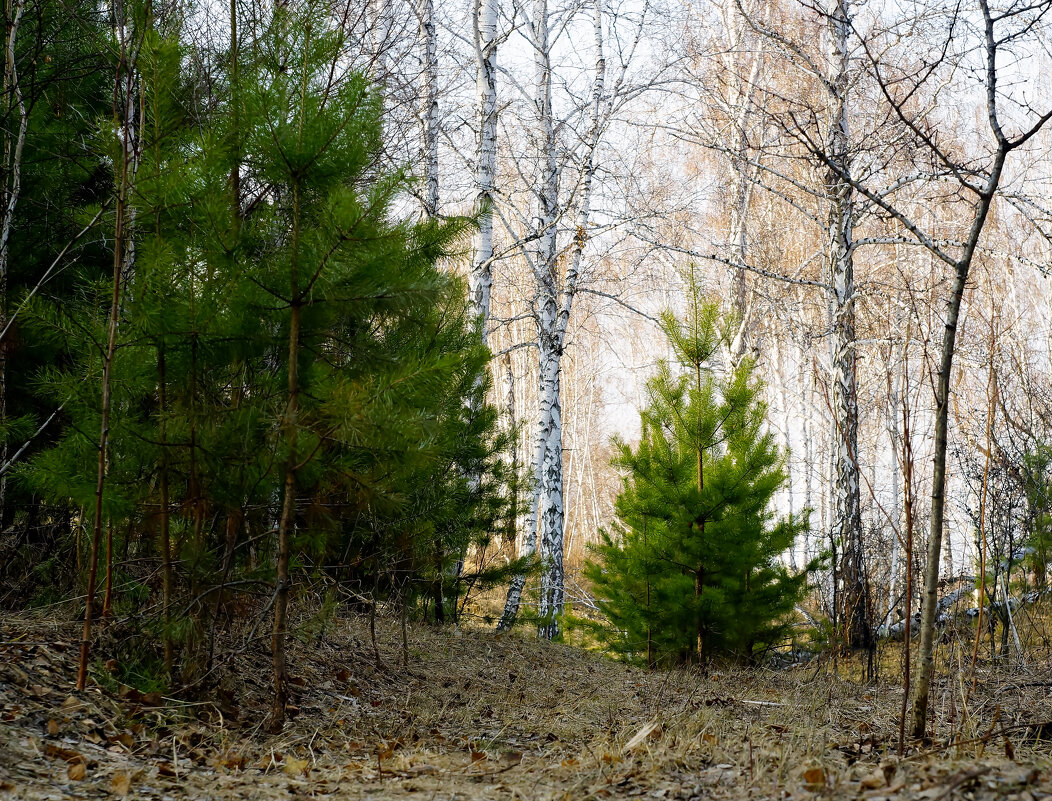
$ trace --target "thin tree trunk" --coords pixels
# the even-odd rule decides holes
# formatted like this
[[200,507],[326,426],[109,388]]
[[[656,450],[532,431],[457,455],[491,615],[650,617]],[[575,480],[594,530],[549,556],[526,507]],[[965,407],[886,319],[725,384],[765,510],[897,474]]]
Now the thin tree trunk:
[[[912,430],[908,402],[909,393],[908,382],[908,372],[909,367],[908,350],[904,347],[903,375],[902,430],[902,445],[903,509],[904,513],[905,539],[904,547],[906,567],[905,588],[905,618],[903,652],[903,694],[900,711],[899,734],[899,751],[901,757],[905,752],[905,739],[904,735],[906,715],[911,686],[911,656],[913,581],[914,512]],[[906,342],[909,338],[909,327],[907,327]]]
[[106,563],[105,584],[102,608],[100,614],[101,620],[109,617],[111,611],[113,582],[113,531],[114,525],[111,519],[107,524],[106,543]]
[[[22,156],[28,123],[28,112],[24,102],[19,81],[15,50],[19,27],[25,6],[25,0],[9,0],[5,5],[5,48],[3,86],[5,106],[4,145],[3,205],[0,214],[0,329],[6,334],[8,326],[8,296],[9,244],[15,211],[20,195]],[[5,425],[8,417],[7,402],[7,362],[8,348],[0,334],[0,425]],[[7,518],[7,471],[0,475],[0,527]],[[0,448],[0,466],[8,463],[8,444],[5,436]],[[17,113],[17,129],[12,137],[12,117]]]
[[[902,518],[901,509],[900,474],[898,469],[893,469],[891,475],[891,513],[899,516],[892,533],[891,542],[891,554],[887,590],[887,600],[883,622],[885,629],[892,624],[898,586],[898,575],[900,567],[901,533],[900,526]],[[897,451],[899,447],[899,423],[898,419],[901,389],[901,373],[893,362],[891,368],[896,374],[888,376],[888,429],[892,457],[897,460]]]
[[[113,90],[113,107],[115,127],[122,139],[122,157],[118,177],[118,189],[115,210],[115,233],[113,257],[112,290],[106,349],[103,356],[103,372],[101,384],[101,406],[92,538],[86,602],[80,649],[76,688],[82,690],[86,687],[99,549],[102,533],[105,484],[112,398],[111,379],[122,294],[122,275],[127,261],[126,228],[134,145],[131,103],[133,76],[133,68],[129,61],[127,34],[121,12],[119,16],[120,42],[120,54]],[[122,80],[125,84],[122,98]]]
[[160,454],[159,477],[160,507],[160,546],[162,565],[162,613],[164,624],[162,639],[163,643],[165,673],[171,677],[174,664],[174,646],[171,627],[171,615],[173,587],[170,529],[170,509],[167,432],[167,382],[165,349],[163,343],[158,349],[157,359],[159,416],[158,425]]
[[508,443],[507,463],[509,470],[509,508],[508,512],[509,532],[504,536],[513,543],[517,541],[517,534],[519,511],[519,474],[514,376],[510,354],[505,354],[504,363],[504,385],[505,407],[504,414]]
[[290,248],[290,316],[288,342],[288,372],[286,409],[283,423],[287,452],[283,492],[283,502],[277,531],[276,582],[272,644],[274,696],[270,724],[271,732],[278,732],[283,728],[287,698],[286,632],[289,591],[291,583],[289,569],[291,533],[295,523],[296,476],[298,464],[299,361],[301,317],[303,301],[298,288],[298,266],[300,231],[300,186],[293,184],[292,237]]
[[[527,528],[522,547],[516,555],[520,558],[532,556],[536,551],[538,524],[538,496],[539,478],[544,457],[546,441],[538,438],[536,445],[533,467],[534,488],[531,494],[532,502],[527,519]],[[514,577],[510,584],[504,609],[497,627],[497,631],[505,631],[513,627],[518,615],[526,578],[523,573]]]
[[951,373],[955,349],[956,329],[968,273],[968,265],[962,265],[957,268],[947,311],[941,357],[937,378],[933,478],[930,528],[921,612],[917,673],[910,729],[913,737],[921,739],[925,732],[934,654],[934,625],[938,594],[939,571],[944,525],[944,497],[946,481],[946,458],[948,442],[948,413]]
[[910,729],[913,737],[920,739],[925,734],[931,682],[934,664],[934,629],[944,525],[949,399],[958,320],[973,257],[1000,180],[1008,148],[1004,145],[996,155],[993,167],[982,192],[963,252],[957,263],[946,315],[941,355],[937,377],[933,477],[929,541],[922,600],[916,688],[914,694]]
[[242,148],[241,143],[241,105],[239,66],[239,31],[237,7],[237,0],[229,0],[229,77],[231,88],[231,117],[232,121],[230,134],[233,159],[230,176],[232,225],[236,236],[240,231],[241,215],[241,178],[240,165]]

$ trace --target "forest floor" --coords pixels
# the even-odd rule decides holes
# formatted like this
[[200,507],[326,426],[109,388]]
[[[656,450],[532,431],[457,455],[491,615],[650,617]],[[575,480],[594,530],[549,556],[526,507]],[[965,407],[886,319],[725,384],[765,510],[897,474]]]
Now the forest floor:
[[292,655],[295,715],[280,736],[264,733],[269,673],[265,639],[237,656],[207,700],[189,702],[122,687],[97,671],[86,692],[74,692],[77,625],[24,614],[0,619],[0,798],[276,799],[301,796],[342,799],[510,800],[824,798],[909,799],[1032,799],[1052,797],[1052,667],[991,673],[981,669],[966,706],[964,677],[937,682],[933,699],[937,721],[933,742],[898,755],[898,715],[903,691],[889,682],[868,685],[834,676],[831,663],[792,670],[645,671],[566,646],[482,631],[409,627],[408,664],[403,664],[399,626],[389,620],[378,628],[381,665],[377,664],[365,621],[340,619],[322,639],[295,643]]

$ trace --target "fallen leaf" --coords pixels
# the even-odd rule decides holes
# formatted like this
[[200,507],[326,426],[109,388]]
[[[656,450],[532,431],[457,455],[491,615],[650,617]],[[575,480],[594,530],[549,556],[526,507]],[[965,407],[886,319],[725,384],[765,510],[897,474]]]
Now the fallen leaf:
[[121,772],[113,775],[110,781],[110,791],[114,794],[122,797],[128,795],[131,789],[131,777],[126,773]]
[[73,750],[51,743],[45,743],[44,748],[44,752],[49,756],[60,758],[67,762],[73,763],[78,762],[82,763],[86,761],[84,757],[79,753]]
[[655,719],[645,725],[628,741],[622,749],[623,753],[631,750],[638,746],[655,733],[658,732],[657,736],[660,737],[660,725],[659,721]]
[[84,779],[86,774],[86,765],[82,762],[76,762],[69,765],[67,772],[68,778],[73,781],[79,781]]
[[471,759],[473,762],[480,761],[487,759],[487,753],[480,751],[471,751]]
[[49,735],[54,736],[58,735],[60,731],[60,724],[58,720],[53,718],[48,720],[47,726],[47,730]]
[[812,791],[817,791],[825,788],[827,781],[827,775],[824,769],[820,767],[805,770],[802,777],[808,789]]
[[246,758],[244,755],[234,754],[228,754],[221,758],[220,763],[223,767],[230,769],[240,770],[244,769],[246,762]]

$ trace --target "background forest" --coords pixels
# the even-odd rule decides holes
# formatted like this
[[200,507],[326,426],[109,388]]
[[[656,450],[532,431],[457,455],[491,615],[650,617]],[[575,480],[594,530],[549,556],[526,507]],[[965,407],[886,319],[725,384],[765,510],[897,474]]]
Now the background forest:
[[[758,490],[779,522],[763,558],[792,590],[771,602],[785,623],[760,648],[808,643],[868,653],[891,636],[917,642],[912,734],[924,735],[935,645],[947,624],[978,617],[986,656],[1021,659],[1043,643],[1018,622],[1044,605],[1052,550],[1052,337],[1048,1],[937,3],[594,0],[250,4],[7,0],[4,13],[3,202],[0,206],[0,608],[44,607],[84,613],[78,688],[107,670],[91,646],[106,635],[126,684],[202,689],[237,651],[270,640],[274,729],[281,730],[289,703],[288,637],[320,637],[340,606],[368,617],[412,618],[535,624],[542,639],[562,636],[566,611],[588,616],[612,598],[590,558],[621,543],[602,534],[633,520],[625,473],[636,470],[656,385],[702,364],[749,384],[740,415],[776,480]],[[699,294],[715,300],[727,327],[701,361],[685,358],[672,323]],[[748,636],[726,650],[757,657]],[[713,393],[733,406],[732,379]]]

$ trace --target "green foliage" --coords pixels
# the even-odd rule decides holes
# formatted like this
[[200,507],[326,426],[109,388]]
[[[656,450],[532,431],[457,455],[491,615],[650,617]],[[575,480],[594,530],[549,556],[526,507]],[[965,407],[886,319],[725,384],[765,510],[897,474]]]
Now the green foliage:
[[1027,546],[1033,551],[1027,555],[1027,561],[1034,572],[1037,584],[1043,589],[1047,585],[1049,564],[1052,560],[1052,446],[1039,444],[1024,456],[1024,485],[1027,501],[1027,520],[1029,527],[1027,534]]
[[637,447],[619,441],[615,464],[624,471],[624,483],[616,504],[619,521],[612,532],[606,532],[585,570],[606,623],[593,627],[600,640],[616,653],[652,664],[703,661],[722,655],[747,660],[785,636],[790,612],[803,594],[812,564],[793,576],[777,559],[807,526],[807,515],[778,517],[771,508],[774,495],[784,483],[783,457],[765,426],[766,408],[750,361],[720,372],[714,365],[723,341],[717,305],[703,302],[695,288],[685,322],[667,313],[662,320],[680,369],[663,363],[647,387],[647,406],[641,413],[642,437]]
[[[128,5],[136,48],[137,134],[129,229],[135,248],[123,272],[103,502],[104,526],[115,531],[113,564],[99,567],[114,579],[114,611],[133,617],[144,683],[157,671],[157,636],[177,651],[176,677],[191,681],[208,669],[215,628],[232,617],[249,592],[267,597],[274,577],[274,531],[287,472],[294,476],[293,568],[297,583],[346,584],[355,592],[426,605],[441,619],[455,618],[464,589],[505,575],[489,566],[461,571],[467,553],[510,526],[506,443],[487,398],[490,357],[469,314],[464,284],[441,265],[459,255],[471,220],[420,220],[405,213],[412,177],[385,163],[381,96],[364,76],[346,70],[349,39],[329,22],[324,4],[308,3],[241,20],[236,79],[227,56],[193,50],[177,16],[155,17],[149,1]],[[61,224],[35,237],[62,245],[103,207],[96,227],[51,289],[28,302],[20,319],[35,346],[18,363],[18,418],[8,423],[11,438],[32,432],[41,416],[62,404],[62,414],[17,472],[17,490],[63,511],[58,527],[92,526],[101,412],[101,383],[112,286],[114,214],[110,197],[122,162],[110,105],[115,65],[112,32],[100,17],[100,28],[71,34],[98,64],[100,79],[85,80],[76,115],[44,119],[31,135],[36,148],[75,132],[87,154],[60,174],[33,174],[28,204],[59,205]],[[86,564],[84,536],[76,551],[35,554],[48,569]],[[321,612],[297,633],[318,637],[335,611],[336,595],[327,595]],[[290,412],[288,386],[292,366],[298,371],[296,412]],[[56,255],[36,242],[34,269]],[[288,346],[294,318],[299,324],[298,348]],[[172,572],[171,597],[163,597],[164,570]]]

